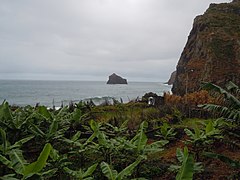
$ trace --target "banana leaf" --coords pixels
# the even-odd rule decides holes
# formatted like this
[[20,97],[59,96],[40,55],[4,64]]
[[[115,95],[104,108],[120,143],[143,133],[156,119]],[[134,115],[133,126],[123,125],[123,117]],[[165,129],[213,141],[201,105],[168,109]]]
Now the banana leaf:
[[109,180],[116,180],[118,173],[116,170],[112,170],[110,166],[110,165],[105,162],[102,162],[100,165],[101,168],[103,173],[108,179]]
[[23,172],[24,177],[29,177],[41,171],[46,164],[46,162],[50,153],[52,149],[52,147],[50,143],[47,143],[44,147],[37,160],[37,161],[34,162],[26,166]]
[[9,121],[13,120],[13,117],[10,109],[9,106],[8,102],[7,102],[4,100],[2,104],[0,106],[0,122],[3,121]]
[[235,168],[240,168],[240,163],[239,161],[235,161],[229,158],[228,157],[221,154],[214,153],[208,152],[204,152],[203,155],[208,157],[217,159],[221,160],[221,161],[226,163],[232,167]]
[[6,153],[7,151],[8,144],[7,146],[8,141],[7,143],[6,132],[1,128],[0,127],[0,132],[2,139],[2,145],[1,149],[4,155]]
[[53,118],[51,114],[47,109],[45,106],[39,106],[38,109],[38,113],[43,116],[46,120],[53,120]]

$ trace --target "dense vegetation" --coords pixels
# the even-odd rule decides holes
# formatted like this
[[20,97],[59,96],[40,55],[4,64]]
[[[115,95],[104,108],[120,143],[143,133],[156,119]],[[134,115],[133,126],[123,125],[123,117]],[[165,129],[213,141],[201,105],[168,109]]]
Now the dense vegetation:
[[[215,93],[204,91],[189,94],[184,97],[178,97],[165,93],[164,105],[153,107],[144,102],[131,102],[125,105],[114,100],[114,105],[95,106],[83,102],[56,110],[41,106],[33,107],[29,106],[16,108],[12,107],[5,101],[0,105],[0,179],[108,179],[112,180],[129,179],[214,179],[224,178],[235,179],[240,177],[240,130],[239,126],[240,118],[240,111],[239,88],[231,82],[227,87],[227,91],[210,83],[204,85],[204,88]],[[210,115],[206,110],[214,111]],[[198,118],[207,116],[208,119]],[[198,104],[204,104],[200,108]]]

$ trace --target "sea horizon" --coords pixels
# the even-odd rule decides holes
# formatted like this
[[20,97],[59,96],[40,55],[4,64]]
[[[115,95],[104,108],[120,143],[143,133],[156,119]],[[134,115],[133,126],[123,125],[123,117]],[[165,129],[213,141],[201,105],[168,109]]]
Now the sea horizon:
[[30,105],[34,106],[38,103],[41,105],[49,106],[49,107],[53,106],[53,101],[55,106],[67,105],[71,101],[76,102],[93,100],[94,103],[99,104],[107,100],[115,99],[119,101],[128,102],[137,98],[141,98],[145,93],[152,92],[162,96],[164,92],[171,91],[171,86],[168,85],[161,82],[128,82],[128,84],[118,84],[112,85],[106,84],[106,81],[97,81],[67,80],[14,80],[5,79],[0,81],[0,101],[6,100],[12,105],[23,106]]
[[[69,79],[3,79],[5,78],[1,79],[0,77],[0,81],[71,81],[76,82],[74,81],[87,82],[106,82],[106,84],[108,79],[104,80],[85,80]],[[168,80],[164,81],[148,81],[144,80],[140,81],[141,80],[135,80],[131,81],[127,80],[128,83],[139,83],[137,82],[142,83],[163,83],[163,84],[167,83]],[[110,83],[109,85],[111,85]]]

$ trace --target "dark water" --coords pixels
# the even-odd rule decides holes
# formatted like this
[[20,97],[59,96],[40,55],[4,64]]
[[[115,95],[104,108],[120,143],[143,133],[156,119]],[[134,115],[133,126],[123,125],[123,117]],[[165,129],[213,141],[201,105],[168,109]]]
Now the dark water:
[[148,92],[153,92],[162,95],[164,91],[170,91],[171,86],[166,85],[161,83],[151,82],[131,82],[127,85],[107,85],[106,82],[82,81],[42,81],[20,80],[0,80],[0,103],[5,99],[11,104],[23,106],[26,105],[34,105],[39,102],[41,105],[52,106],[53,98],[55,106],[60,106],[62,101],[65,105],[72,101],[77,102],[81,100],[85,100],[92,99],[96,103],[100,103],[103,99],[108,98],[114,98],[118,100],[122,98],[124,102],[141,97]]

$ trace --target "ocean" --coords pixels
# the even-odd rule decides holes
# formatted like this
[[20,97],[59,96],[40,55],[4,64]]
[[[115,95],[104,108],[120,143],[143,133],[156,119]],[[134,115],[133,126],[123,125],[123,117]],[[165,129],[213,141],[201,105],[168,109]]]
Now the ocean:
[[137,98],[137,97],[141,98],[145,93],[153,92],[161,96],[165,92],[170,92],[171,86],[162,83],[156,82],[130,82],[126,85],[107,85],[106,82],[94,81],[54,81],[32,80],[0,80],[0,103],[6,100],[12,105],[23,106],[30,105],[34,106],[38,103],[52,108],[53,104],[57,107],[61,106],[61,104],[66,105],[71,101],[76,102],[83,101],[87,101],[92,99],[95,104],[100,104],[106,99],[110,100],[114,98],[119,101],[122,99],[124,103],[129,101]]

